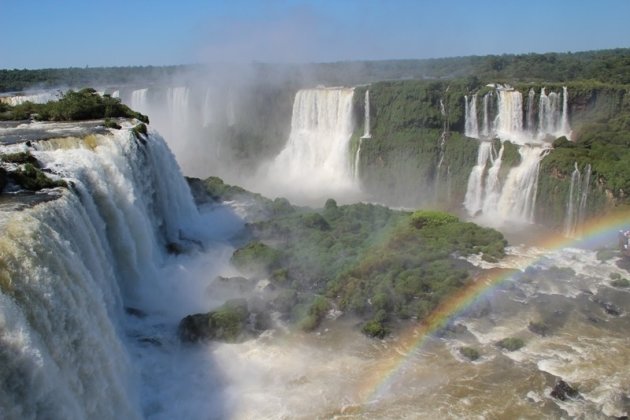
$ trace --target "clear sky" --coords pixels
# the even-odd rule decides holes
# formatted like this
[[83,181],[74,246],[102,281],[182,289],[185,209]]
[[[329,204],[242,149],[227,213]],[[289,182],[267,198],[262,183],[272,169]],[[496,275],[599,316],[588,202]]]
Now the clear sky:
[[609,48],[630,47],[630,0],[318,0],[224,0],[0,0],[0,68],[30,68],[183,64],[201,62],[323,62],[344,60],[441,57],[511,53],[578,51]]

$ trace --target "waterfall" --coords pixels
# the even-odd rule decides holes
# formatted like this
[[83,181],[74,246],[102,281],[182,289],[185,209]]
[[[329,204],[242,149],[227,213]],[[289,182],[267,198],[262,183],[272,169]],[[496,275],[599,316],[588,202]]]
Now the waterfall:
[[581,174],[577,162],[575,162],[570,184],[565,217],[563,233],[568,237],[580,237],[580,228],[585,219],[586,215],[588,194],[590,186],[591,165],[587,164],[584,169],[584,175]]
[[366,90],[365,94],[364,105],[364,133],[363,138],[371,138],[370,129],[370,103],[369,90]]
[[534,214],[540,161],[549,150],[540,146],[523,145],[518,149],[521,156],[521,163],[510,170],[501,194],[497,207],[497,213],[501,220],[507,220],[530,223],[534,221]]
[[469,101],[467,96],[465,96],[465,101],[466,105],[465,112],[465,136],[473,138],[479,138],[479,136],[477,110],[476,101],[477,103],[477,94],[473,94]]
[[527,121],[526,129],[528,133],[533,133],[535,129],[534,122],[535,118],[534,111],[535,93],[534,89],[530,89],[528,93],[527,109],[526,116],[526,123]]
[[[71,189],[52,192],[51,200],[14,211],[7,207],[0,210],[0,346],[0,382],[4,384],[0,393],[0,404],[5,418],[142,418],[134,368],[123,343],[126,339],[121,331],[123,302],[132,303],[156,287],[155,267],[165,258],[164,243],[179,239],[182,221],[193,221],[197,215],[188,187],[164,141],[153,133],[141,144],[128,130],[122,129],[111,134],[33,142],[33,155],[47,168],[70,182]],[[4,146],[9,151],[19,150],[20,145]]]
[[482,137],[487,138],[490,136],[489,115],[489,103],[492,96],[492,92],[489,92],[484,95],[483,100],[483,109],[482,132]]
[[467,189],[465,197],[464,206],[470,215],[476,215],[483,207],[483,177],[487,162],[491,154],[492,148],[492,142],[481,142],[478,150],[477,163],[473,168],[469,177]]
[[502,139],[514,139],[522,136],[523,128],[522,94],[518,91],[507,88],[498,89],[498,113],[495,122],[495,131],[498,137]]
[[130,107],[134,110],[147,115],[149,114],[149,108],[147,99],[147,95],[148,89],[144,88],[145,89],[139,89],[132,92],[131,98],[131,102]]
[[284,185],[289,191],[301,191],[306,194],[321,192],[351,190],[355,188],[352,166],[352,159],[349,155],[349,143],[353,130],[352,106],[353,88],[318,88],[298,91],[294,101],[290,135],[287,144],[268,168],[268,175],[275,183]]
[[[564,231],[564,235],[568,237],[572,237],[575,235],[575,231],[577,223],[575,204],[575,197],[580,195],[576,193],[580,186],[580,172],[578,167],[577,162],[575,162],[573,171],[571,177],[571,181],[569,189],[569,196],[567,202],[565,220]],[[579,202],[578,207],[579,209]]]
[[171,127],[187,127],[189,126],[192,110],[189,101],[189,88],[185,87],[177,87],[173,88],[169,88],[167,92],[167,107],[172,120]]
[[[548,151],[549,144],[546,138],[549,135],[556,137],[571,134],[568,122],[568,89],[563,88],[561,105],[559,93],[553,92],[547,93],[545,88],[541,88],[536,110],[536,92],[529,88],[525,112],[523,108],[523,98],[521,93],[507,85],[496,85],[494,91],[497,95],[495,114],[490,111],[495,105],[491,104],[491,91],[483,96],[483,109],[482,138],[498,137],[502,142],[509,141],[518,147],[521,158],[519,165],[510,170],[505,180],[500,180],[499,176],[504,148],[503,144],[496,156],[492,154],[490,146],[481,142],[476,165],[471,170],[464,205],[469,215],[474,216],[480,214],[491,224],[499,224],[507,220],[525,223],[533,223],[539,164]],[[465,96],[465,133],[468,137],[473,127],[472,109],[474,101]],[[494,119],[491,125],[487,121],[492,113]]]
[[492,160],[492,164],[488,172],[484,191],[485,195],[482,207],[484,213],[490,213],[497,208],[501,192],[501,186],[499,178],[499,174],[501,167],[504,150],[504,145],[503,142],[497,155],[493,157],[491,156]]
[[354,179],[357,183],[360,179],[360,158],[361,148],[363,140],[366,137],[360,137],[358,141],[358,146],[355,154],[354,165],[353,170],[354,168],[353,177]]
[[560,132],[563,135],[570,137],[571,128],[570,127],[568,117],[568,90],[566,86],[563,89],[563,101],[561,121]]
[[571,130],[568,119],[568,91],[566,87],[563,87],[562,100],[562,105],[560,105],[560,95],[555,92],[546,93],[546,89],[542,87],[539,102],[539,118],[538,137],[543,138],[548,135],[556,137],[565,136],[570,137]]
[[205,128],[209,126],[215,122],[214,119],[215,117],[212,103],[213,97],[213,93],[210,88],[206,88],[206,93],[205,91],[202,110],[202,124]]

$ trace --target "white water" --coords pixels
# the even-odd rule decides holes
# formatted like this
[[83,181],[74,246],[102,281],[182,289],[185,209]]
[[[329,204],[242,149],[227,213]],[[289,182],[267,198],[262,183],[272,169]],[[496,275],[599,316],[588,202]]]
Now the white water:
[[147,100],[147,96],[148,88],[140,89],[132,91],[131,102],[130,107],[134,110],[141,113],[145,114],[145,115],[150,113],[149,105]]
[[363,138],[371,138],[370,129],[370,101],[369,90],[366,90],[365,94],[364,105],[364,133]]
[[30,102],[38,104],[42,104],[50,101],[59,100],[60,91],[45,91],[45,92],[14,96],[0,97],[0,102],[13,106],[21,104],[25,102]]
[[491,156],[492,146],[492,142],[480,142],[477,160],[477,164],[473,168],[469,177],[468,186],[465,197],[464,206],[470,215],[476,215],[483,207],[483,176],[488,160]]
[[571,177],[571,181],[567,201],[563,234],[568,237],[577,237],[581,236],[580,227],[586,216],[587,203],[590,184],[591,169],[591,165],[587,164],[584,168],[584,175],[582,176],[576,161]]
[[465,96],[465,102],[466,106],[465,111],[465,136],[473,138],[479,138],[478,120],[477,113],[477,94],[473,94],[469,101],[468,96]]
[[318,88],[298,91],[294,100],[290,135],[285,147],[268,167],[265,174],[271,181],[271,186],[261,186],[270,195],[281,193],[294,200],[302,201],[319,200],[327,196],[343,199],[346,194],[355,194],[359,191],[354,181],[353,170],[353,160],[349,152],[349,143],[354,127],[352,111],[353,88]]
[[498,202],[496,214],[501,220],[532,223],[534,220],[534,216],[538,179],[539,165],[542,158],[548,149],[538,146],[528,146],[527,145],[519,147],[519,152],[521,156],[521,164],[511,170],[504,185]]
[[[72,191],[62,190],[58,198],[20,211],[0,208],[0,252],[2,259],[0,266],[0,341],[3,347],[1,381],[4,385],[0,398],[4,418],[138,418],[142,417],[137,372],[125,348],[123,305],[133,305],[159,293],[158,268],[165,257],[164,244],[179,240],[180,234],[187,235],[184,225],[197,223],[198,215],[187,187],[172,156],[162,139],[153,134],[144,146],[134,139],[129,130],[120,130],[109,136],[91,135],[84,139],[74,138],[56,139],[34,143],[33,155],[46,167],[72,183]],[[16,145],[7,147],[12,152],[24,146]]]
[[[530,223],[534,222],[535,202],[539,164],[549,146],[547,137],[571,136],[568,118],[568,93],[565,86],[562,93],[563,101],[560,106],[560,95],[554,92],[547,94],[545,88],[541,89],[537,117],[535,113],[535,91],[531,88],[528,93],[526,108],[524,112],[522,93],[508,86],[498,85],[494,91],[497,96],[494,123],[489,123],[491,92],[484,94],[482,116],[482,139],[497,137],[503,142],[509,141],[518,147],[521,158],[519,165],[511,169],[505,179],[499,179],[502,157],[496,158],[489,154],[487,145],[480,143],[476,165],[471,170],[464,205],[470,216],[482,216],[481,220],[494,226],[499,226],[507,222]],[[465,123],[466,136],[472,137],[477,126],[474,95],[470,102],[466,96]],[[479,164],[491,158],[492,166]],[[538,127],[534,127],[537,120]]]

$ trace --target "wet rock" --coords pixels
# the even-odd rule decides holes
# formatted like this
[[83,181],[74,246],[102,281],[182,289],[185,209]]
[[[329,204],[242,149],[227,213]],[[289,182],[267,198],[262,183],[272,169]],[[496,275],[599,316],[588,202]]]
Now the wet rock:
[[564,381],[560,379],[560,381],[556,383],[550,394],[552,397],[557,399],[561,401],[566,401],[568,397],[573,399],[579,396],[579,392],[574,388]]
[[137,339],[140,343],[154,346],[158,347],[162,347],[162,343],[158,338],[152,337],[141,337]]
[[0,167],[0,193],[3,191],[8,181],[7,173],[4,169]]
[[544,322],[535,322],[533,321],[529,323],[528,328],[530,331],[534,333],[542,336],[546,336],[550,334],[551,330],[551,326]]
[[141,319],[146,317],[147,314],[143,311],[139,309],[131,307],[125,307],[125,311],[127,314]]
[[611,302],[607,302],[600,299],[596,297],[592,300],[596,303],[599,304],[606,314],[613,316],[619,316],[622,314],[622,310]]
[[196,342],[210,340],[215,340],[227,342],[235,342],[239,340],[246,331],[246,326],[249,319],[250,313],[245,299],[234,299],[227,302],[217,310],[206,313],[202,313],[189,315],[182,319],[178,327],[178,336],[184,342]]

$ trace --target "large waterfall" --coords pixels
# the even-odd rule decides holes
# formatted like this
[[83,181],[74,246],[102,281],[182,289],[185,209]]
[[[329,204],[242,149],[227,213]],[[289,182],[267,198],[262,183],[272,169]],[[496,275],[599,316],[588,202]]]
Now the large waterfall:
[[[159,289],[158,269],[166,257],[165,245],[187,236],[185,225],[194,223],[198,217],[188,187],[164,141],[154,133],[139,141],[127,128],[108,135],[97,134],[32,142],[32,153],[45,168],[64,178],[70,184],[70,189],[48,192],[50,199],[15,210],[15,206],[4,205],[0,210],[0,380],[2,384],[0,395],[1,417],[9,419],[63,418],[68,419],[103,418],[139,418],[143,416],[138,391],[138,377],[125,347],[123,306],[143,305],[142,301]],[[3,153],[24,150],[25,144],[2,146]]]
[[[483,95],[482,120],[482,130],[478,131],[477,98],[475,93],[471,98],[465,97],[465,134],[469,137],[480,139],[477,163],[471,170],[464,205],[469,215],[473,216],[482,215],[489,223],[498,224],[508,221],[529,223],[534,221],[535,200],[539,165],[550,146],[547,142],[548,137],[570,136],[570,128],[568,118],[568,94],[566,86],[561,94],[553,92],[547,94],[545,88],[541,89],[538,100],[537,119],[535,109],[535,91],[530,88],[525,106],[522,93],[507,86],[498,85],[495,89]],[[509,141],[518,147],[521,159],[519,165],[511,169],[504,181],[499,179],[504,149],[503,144],[499,151],[493,151],[489,139],[498,138],[501,142]],[[494,95],[496,100],[492,101]]]
[[355,191],[352,157],[350,155],[349,143],[354,127],[352,115],[353,88],[318,88],[297,91],[294,102],[291,125],[291,132],[286,146],[269,166],[267,174],[274,184],[281,186],[280,190],[285,191],[295,199],[306,196],[315,199],[327,194],[334,196]]

